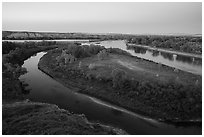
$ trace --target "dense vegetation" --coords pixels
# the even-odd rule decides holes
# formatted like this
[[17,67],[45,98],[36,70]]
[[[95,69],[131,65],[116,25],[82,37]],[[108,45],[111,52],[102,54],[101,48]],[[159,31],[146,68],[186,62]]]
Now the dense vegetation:
[[18,79],[20,75],[26,72],[26,70],[20,66],[23,64],[24,60],[28,58],[34,54],[40,51],[42,51],[50,49],[57,47],[53,45],[49,45],[51,44],[46,42],[39,43],[41,42],[36,43],[30,42],[32,43],[19,43],[7,42],[3,42],[2,45],[2,54],[3,52],[2,59],[2,86],[3,86],[2,90],[3,100],[6,99],[22,99],[23,97],[23,93],[22,84]]
[[[88,60],[90,56],[93,58],[97,55],[98,56],[103,56],[99,58],[100,60],[106,59],[104,56],[109,56],[109,54],[113,54],[131,57],[129,54],[119,49],[104,49],[104,47],[93,46],[87,47],[88,46],[67,45],[67,54],[70,54],[76,58],[75,61],[67,64],[58,62],[57,57],[62,55],[62,49],[55,50],[51,51],[46,55],[43,58],[40,62],[39,66],[41,69],[54,77],[61,78],[65,78],[67,85],[72,86],[78,87],[80,88],[79,92],[90,94],[104,99],[128,108],[135,111],[145,111],[146,114],[155,117],[174,121],[194,119],[201,118],[202,113],[202,97],[201,95],[202,87],[200,82],[193,82],[190,84],[183,84],[174,79],[170,80],[166,83],[149,79],[150,80],[142,80],[142,77],[138,77],[133,79],[128,76],[126,71],[122,69],[111,69],[110,65],[106,67],[94,65],[94,62],[87,67],[80,64],[80,62],[87,59]],[[138,101],[144,105],[147,109],[143,108],[138,105]],[[107,70],[108,72],[109,76],[105,75]],[[43,69],[45,68],[47,69],[48,66],[48,70]],[[92,87],[91,89],[88,87]]]
[[59,109],[57,106],[49,104],[32,102],[16,102],[18,103],[4,105],[2,109],[3,111],[2,115],[3,119],[2,123],[3,129],[2,131],[3,135],[90,135],[88,134],[95,135],[102,135],[113,134],[111,135],[120,134],[126,134],[124,131],[110,127],[95,123],[91,123],[86,119],[84,115],[80,115],[72,114],[69,112],[65,110]]
[[3,31],[2,35],[4,35],[2,39],[9,40],[7,39],[15,40],[24,39],[37,40],[42,39],[40,40],[59,39],[88,39],[92,41],[113,40],[125,40],[129,43],[144,45],[154,47],[167,49],[184,52],[200,54],[202,53],[202,38],[203,37],[194,35],[195,36],[185,35],[181,36],[167,35],[140,35],[120,34],[103,34],[105,35],[100,34],[96,34],[76,33],[52,33],[32,32],[19,32]]
[[[20,75],[26,73],[26,69],[22,67],[23,62],[28,58],[38,52],[51,49],[56,48],[55,43],[51,42],[31,42],[19,43],[3,42],[2,45],[3,53],[2,60],[2,99],[3,103],[2,112],[2,133],[5,135],[30,135],[41,134],[45,135],[54,134],[88,134],[127,134],[123,130],[117,129],[109,126],[105,126],[98,123],[90,123],[84,115],[78,115],[72,114],[68,111],[60,109],[55,105],[39,103],[37,102],[23,101],[25,98],[25,94],[29,91],[25,91],[24,88],[25,84],[22,84],[18,79]],[[79,55],[78,53],[74,55]]]
[[51,46],[56,45],[56,42],[54,41],[50,41],[34,42],[10,42],[4,41],[6,42],[2,42],[2,52],[3,54],[7,54],[12,50],[16,50],[14,49],[19,48],[25,51],[27,49],[31,49],[39,47],[43,47],[47,46],[47,47]]
[[192,53],[201,54],[202,52],[202,37],[178,36],[139,36],[137,37],[133,37],[128,39],[128,42],[131,43],[135,44],[151,46],[152,47],[168,49],[178,51]]

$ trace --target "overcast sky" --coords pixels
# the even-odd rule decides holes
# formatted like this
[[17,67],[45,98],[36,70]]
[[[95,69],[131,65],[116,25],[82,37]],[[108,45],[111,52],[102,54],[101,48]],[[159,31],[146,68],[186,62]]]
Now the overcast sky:
[[79,32],[102,33],[120,33],[143,34],[162,34],[177,33],[200,34],[202,33],[202,3],[136,3],[82,3],[52,3],[54,2],[46,3],[41,2],[37,3],[25,3],[21,2],[17,3],[10,3],[3,3],[2,26],[4,30],[15,30],[38,31],[72,32]]

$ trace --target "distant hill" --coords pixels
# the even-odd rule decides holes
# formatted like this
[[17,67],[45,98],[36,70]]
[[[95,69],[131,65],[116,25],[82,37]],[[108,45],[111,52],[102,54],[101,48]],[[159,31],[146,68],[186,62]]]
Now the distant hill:
[[62,33],[46,32],[34,32],[18,31],[3,31],[2,34],[2,39],[5,40],[17,40],[32,39],[36,40],[43,39],[49,40],[47,39],[98,39],[99,37],[99,35],[94,34],[78,33]]
[[143,37],[145,36],[154,38],[155,37],[202,37],[202,34],[188,35],[180,34],[170,34],[166,35],[158,34],[126,34],[108,33],[86,33],[68,33],[50,32],[36,32],[18,31],[2,31],[2,39],[5,40],[43,40],[62,39],[90,39],[95,40],[93,39],[107,40],[111,40],[123,39],[127,40],[128,39],[132,39],[132,37],[139,37],[137,38]]

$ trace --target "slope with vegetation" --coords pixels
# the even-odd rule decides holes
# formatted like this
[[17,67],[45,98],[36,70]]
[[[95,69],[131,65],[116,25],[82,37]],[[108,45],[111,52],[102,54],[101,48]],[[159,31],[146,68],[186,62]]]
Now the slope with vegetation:
[[23,97],[22,92],[21,94],[23,84],[19,81],[18,77],[24,73],[26,73],[26,69],[21,67],[24,61],[25,60],[31,56],[38,52],[47,50],[51,49],[56,48],[55,43],[50,43],[42,42],[44,43],[39,42],[33,43],[19,43],[7,42],[3,42],[2,45],[2,54],[3,52],[2,59],[2,96],[3,100],[22,99]]
[[113,134],[111,135],[120,134],[127,134],[122,130],[118,129],[96,123],[92,123],[88,121],[84,115],[80,115],[72,114],[66,110],[60,109],[55,105],[42,103],[32,102],[22,101],[24,102],[17,102],[10,104],[4,104],[2,109],[3,111],[2,115],[3,119],[2,123],[3,129],[2,133],[5,135],[80,135],[107,135]]
[[95,45],[87,46],[86,45],[82,46],[70,44],[48,52],[47,54],[42,57],[39,63],[39,68],[66,86],[73,89],[75,91],[91,95],[113,103],[121,106],[138,113],[164,121],[168,121],[177,122],[195,120],[201,120],[202,114],[202,98],[201,94],[202,88],[201,76],[195,75],[175,69],[159,64],[137,58],[122,50],[113,48],[107,49],[103,47]]
[[46,42],[18,43],[3,42],[2,47],[3,51],[2,62],[2,100],[3,104],[2,109],[2,132],[4,135],[41,134],[125,134],[127,133],[119,129],[103,125],[96,123],[91,123],[87,120],[85,116],[72,114],[68,111],[60,109],[55,105],[33,102],[25,101],[25,95],[30,91],[23,90],[25,85],[20,82],[19,76],[26,72],[26,68],[22,68],[23,61],[38,52],[52,49],[56,47],[55,43]]

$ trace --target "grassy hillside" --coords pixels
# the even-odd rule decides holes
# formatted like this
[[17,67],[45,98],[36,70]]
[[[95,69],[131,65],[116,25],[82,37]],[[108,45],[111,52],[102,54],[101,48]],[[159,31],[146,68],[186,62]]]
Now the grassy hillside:
[[29,102],[23,101],[25,102],[17,102],[10,104],[4,104],[2,109],[3,111],[2,116],[3,120],[2,122],[3,132],[2,130],[3,135],[69,135],[95,135],[126,134],[124,131],[114,128],[95,123],[92,123],[87,120],[84,115],[78,115],[72,114],[66,110],[60,109],[55,105],[47,104],[43,103]]

